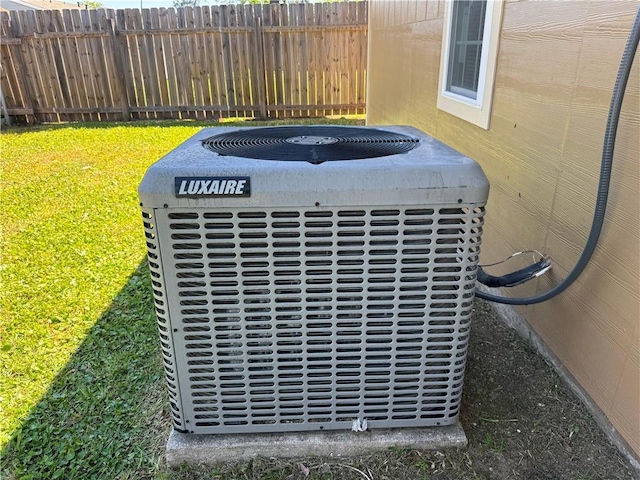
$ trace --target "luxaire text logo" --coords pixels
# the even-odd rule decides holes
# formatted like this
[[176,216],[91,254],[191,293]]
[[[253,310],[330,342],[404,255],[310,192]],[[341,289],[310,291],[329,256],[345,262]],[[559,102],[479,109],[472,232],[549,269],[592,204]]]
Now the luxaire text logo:
[[250,184],[250,177],[175,177],[175,193],[176,197],[189,197],[193,198],[206,197],[218,197],[222,196],[229,197],[246,197],[251,195]]

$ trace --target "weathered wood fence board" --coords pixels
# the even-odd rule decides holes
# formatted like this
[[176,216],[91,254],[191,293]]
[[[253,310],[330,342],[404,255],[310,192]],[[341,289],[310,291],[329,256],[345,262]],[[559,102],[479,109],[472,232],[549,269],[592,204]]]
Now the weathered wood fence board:
[[210,119],[221,117],[287,117],[364,113],[367,42],[367,8],[365,0],[335,3],[260,4],[117,10],[14,11],[0,13],[0,82],[10,116],[29,122],[86,121],[179,118]]

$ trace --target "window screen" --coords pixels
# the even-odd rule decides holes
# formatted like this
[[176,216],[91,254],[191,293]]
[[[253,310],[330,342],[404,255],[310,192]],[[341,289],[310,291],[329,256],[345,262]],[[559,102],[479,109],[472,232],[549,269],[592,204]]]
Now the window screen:
[[482,0],[456,0],[453,5],[451,35],[447,84],[446,90],[472,99],[477,98],[484,27],[487,2]]

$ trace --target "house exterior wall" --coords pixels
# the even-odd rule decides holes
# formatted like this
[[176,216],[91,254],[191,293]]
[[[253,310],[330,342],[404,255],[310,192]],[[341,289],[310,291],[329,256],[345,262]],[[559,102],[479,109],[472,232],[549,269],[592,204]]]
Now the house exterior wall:
[[[488,131],[436,109],[445,2],[436,0],[372,0],[370,5],[367,122],[372,125],[405,124],[416,126],[479,162],[492,183],[483,238],[481,264],[493,263],[517,251],[534,248],[553,256],[553,273],[509,292],[512,296],[528,296],[546,291],[566,275],[578,259],[587,238],[593,213],[607,113],[620,58],[638,5],[637,1],[506,1],[503,11],[493,102]],[[518,309],[636,453],[640,457],[640,106],[640,61],[637,54],[628,85],[618,131],[606,221],[595,256],[578,281],[562,295],[544,303]],[[502,270],[489,269],[500,274],[525,265],[516,261]]]

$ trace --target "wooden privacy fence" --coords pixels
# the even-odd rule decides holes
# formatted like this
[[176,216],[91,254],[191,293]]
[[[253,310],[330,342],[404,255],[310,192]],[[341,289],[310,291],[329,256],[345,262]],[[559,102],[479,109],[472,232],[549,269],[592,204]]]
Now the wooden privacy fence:
[[233,5],[158,9],[31,11],[2,12],[0,37],[1,63],[0,82],[9,115],[22,120],[47,122],[176,118],[212,119],[222,117],[282,117],[364,113],[365,99],[367,45],[367,1],[333,3]]

